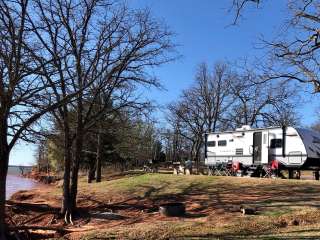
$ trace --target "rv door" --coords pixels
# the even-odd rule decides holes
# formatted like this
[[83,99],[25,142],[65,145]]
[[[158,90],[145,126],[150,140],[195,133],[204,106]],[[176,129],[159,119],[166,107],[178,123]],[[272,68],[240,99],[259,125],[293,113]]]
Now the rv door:
[[261,164],[262,154],[262,132],[254,132],[253,137],[253,164]]

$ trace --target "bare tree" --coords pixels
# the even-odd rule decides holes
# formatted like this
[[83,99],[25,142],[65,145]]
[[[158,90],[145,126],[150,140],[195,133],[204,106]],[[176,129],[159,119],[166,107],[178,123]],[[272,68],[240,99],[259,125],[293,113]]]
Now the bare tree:
[[274,125],[296,125],[298,122],[298,118],[293,103],[297,98],[289,84],[280,83],[268,81],[266,82],[259,82],[259,75],[258,75],[252,71],[242,74],[238,73],[230,87],[234,96],[234,102],[232,105],[233,111],[228,112],[231,116],[227,117],[231,120],[233,127],[238,127],[242,125],[246,125],[258,127]]
[[182,135],[186,135],[186,133],[182,134],[179,133],[183,131],[183,130],[180,123],[182,119],[179,119],[177,115],[171,113],[169,114],[168,114],[166,118],[167,122],[169,125],[169,127],[163,127],[159,129],[159,133],[161,137],[162,141],[164,145],[166,157],[168,162],[178,162],[190,155],[190,151],[189,149],[191,144],[190,140],[182,136]]
[[199,152],[202,141],[202,135],[204,132],[205,127],[205,123],[204,113],[196,100],[196,96],[193,91],[184,91],[184,92],[179,102],[171,104],[169,106],[170,115],[174,118],[179,119],[179,128],[176,129],[179,130],[179,135],[180,135],[189,140],[192,145],[190,149],[189,157],[190,157],[197,161],[199,156]]
[[0,239],[5,239],[4,233],[5,229],[4,215],[5,211],[5,200],[6,196],[5,191],[6,180],[10,151],[19,139],[28,139],[28,134],[32,129],[37,121],[44,115],[70,100],[69,96],[58,99],[53,99],[47,98],[47,90],[50,84],[46,81],[42,81],[40,77],[47,66],[52,60],[48,58],[47,61],[38,61],[42,53],[35,38],[32,25],[29,20],[30,15],[33,10],[28,0],[20,0],[18,1],[0,1],[0,83],[0,155],[1,159],[0,164]]
[[249,5],[255,4],[258,7],[261,2],[261,0],[232,0],[232,5],[230,11],[234,12],[234,17],[233,24],[236,24],[241,17],[244,10]]
[[221,130],[227,127],[225,119],[226,115],[234,100],[231,89],[231,84],[234,80],[235,75],[232,72],[230,67],[227,63],[223,62],[217,62],[211,71],[206,64],[200,64],[196,77],[197,94],[198,94],[201,101],[200,105],[202,106],[206,123],[205,126],[205,131],[207,132]]
[[190,141],[191,144],[190,155],[198,164],[200,157],[200,151],[203,141],[204,132],[215,131],[224,126],[224,118],[233,101],[229,85],[233,75],[226,63],[217,63],[214,67],[212,73],[206,64],[201,64],[197,71],[195,84],[191,87],[183,92],[178,102],[169,105],[170,116],[174,120],[173,123],[179,122],[179,134]]
[[[263,40],[264,43],[270,51],[270,57],[268,62],[266,58],[264,65],[264,74],[262,78],[265,81],[276,79],[283,81],[291,81],[291,80],[306,84],[313,87],[315,93],[320,92],[319,63],[319,50],[320,46],[319,37],[320,32],[318,26],[320,19],[320,14],[318,10],[319,6],[319,1],[315,0],[296,0],[298,1],[287,0],[287,7],[289,11],[286,20],[285,25],[282,29],[282,33],[272,41],[267,40]],[[232,6],[236,13],[235,16],[235,22],[238,20],[245,8],[254,3],[261,4],[262,1],[248,0],[233,0]]]
[[[53,57],[55,61],[51,65],[54,70],[54,74],[46,72],[44,78],[55,85],[50,93],[57,99],[64,95],[76,94],[76,98],[53,113],[64,130],[65,140],[65,155],[64,198],[61,212],[66,214],[66,220],[71,219],[71,215],[76,206],[77,187],[79,166],[80,162],[83,157],[83,149],[84,135],[106,112],[110,104],[114,105],[112,110],[127,106],[136,99],[131,95],[137,84],[144,85],[158,86],[158,80],[148,74],[147,68],[156,67],[173,59],[168,54],[173,48],[170,38],[171,34],[165,27],[152,18],[148,11],[134,11],[121,4],[117,4],[107,0],[87,1],[79,1],[71,0],[67,1],[45,2],[36,0],[34,5],[37,11],[38,22],[34,23],[37,36],[46,52],[46,55]],[[75,112],[75,123],[72,130],[70,126],[69,113],[71,109]],[[70,148],[73,144],[74,140],[73,157],[71,162]]]
[[232,69],[227,63],[219,63],[214,65],[213,71],[210,71],[206,64],[201,64],[198,69],[194,85],[184,91],[178,101],[169,105],[169,117],[168,121],[181,137],[188,140],[191,146],[189,155],[195,160],[199,161],[204,132],[221,131],[238,127],[242,125],[248,125],[258,127],[274,125],[294,125],[298,124],[299,120],[295,111],[295,106],[293,103],[296,99],[294,92],[289,84],[274,82],[270,81],[264,82],[260,82],[260,76],[251,70],[241,71],[237,68]]
[[318,26],[320,19],[320,14],[318,10],[320,2],[311,0],[307,1],[300,0],[298,1],[289,1],[288,6],[290,13],[286,30],[281,35],[281,36],[273,41],[264,41],[271,51],[270,62],[271,62],[271,66],[264,75],[265,79],[279,79],[283,81],[293,80],[302,83],[306,83],[313,87],[315,93],[320,93],[319,60],[319,51],[320,47],[319,36],[320,32]]

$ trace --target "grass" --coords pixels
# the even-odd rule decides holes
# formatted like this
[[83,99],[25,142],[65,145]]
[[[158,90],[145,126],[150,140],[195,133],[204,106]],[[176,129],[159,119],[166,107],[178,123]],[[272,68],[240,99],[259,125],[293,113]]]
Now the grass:
[[[100,206],[106,203],[115,212],[127,217],[126,220],[118,221],[114,220],[110,221],[95,220],[92,224],[99,224],[100,227],[81,236],[82,240],[101,239],[320,239],[320,182],[310,181],[225,177],[199,176],[181,176],[162,174],[133,174],[118,178],[106,178],[103,182],[88,184],[84,178],[80,179],[79,190],[79,205],[83,204]],[[170,201],[183,201],[186,205],[188,215],[183,218],[168,218],[160,216],[153,209],[162,203]],[[248,215],[242,216],[239,211],[234,211],[241,205],[257,208],[257,215]]]

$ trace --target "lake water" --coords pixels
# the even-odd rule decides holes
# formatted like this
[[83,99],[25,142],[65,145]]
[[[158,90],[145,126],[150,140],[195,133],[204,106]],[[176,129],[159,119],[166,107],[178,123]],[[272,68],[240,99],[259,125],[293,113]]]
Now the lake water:
[[29,190],[36,187],[40,186],[42,184],[40,184],[35,181],[34,180],[21,177],[19,175],[9,174],[8,174],[7,178],[6,195],[6,199],[9,199],[12,195],[14,193],[21,190]]

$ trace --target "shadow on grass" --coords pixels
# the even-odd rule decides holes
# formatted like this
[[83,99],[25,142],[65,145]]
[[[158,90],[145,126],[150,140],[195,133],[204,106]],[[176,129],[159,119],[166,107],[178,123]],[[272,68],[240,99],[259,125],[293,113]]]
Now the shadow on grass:
[[[210,216],[209,220],[214,216],[227,214],[232,218],[240,215],[239,207],[243,205],[255,207],[259,215],[263,215],[273,217],[279,217],[283,215],[291,213],[293,208],[309,207],[320,208],[320,200],[320,185],[300,184],[295,185],[285,181],[266,181],[257,179],[257,181],[242,181],[239,178],[239,184],[235,183],[234,178],[217,178],[213,181],[204,179],[193,181],[193,178],[161,179],[156,177],[148,179],[147,183],[145,182],[135,185],[130,191],[122,196],[127,196],[127,199],[111,203],[99,201],[93,197],[89,197],[87,201],[92,201],[97,206],[93,209],[99,212],[110,210],[126,217],[130,219],[126,225],[131,225],[137,223],[147,223],[150,218],[157,220],[151,215],[146,215],[146,213],[154,213],[158,211],[158,206],[164,203],[173,202],[181,202],[186,205],[187,213],[184,217],[186,219],[195,219]],[[243,232],[235,229],[226,229],[226,233],[220,234],[210,234],[213,230],[208,231],[207,235],[203,232],[199,232],[195,229],[194,234],[184,236],[182,239],[288,239],[319,239],[319,237],[308,236],[307,231],[295,232],[290,232],[284,237],[272,234],[276,228],[275,224],[269,227],[263,227],[263,231],[252,227],[245,228]],[[252,221],[257,221],[256,224],[263,225],[263,223],[258,221],[254,216]],[[236,211],[238,215],[233,215]],[[120,220],[118,224],[123,224]],[[315,234],[317,230],[313,230]]]
[[[287,213],[289,208],[300,207],[311,207],[320,208],[320,195],[316,194],[320,191],[320,186],[306,186],[301,184],[295,185],[278,182],[276,184],[270,183],[252,184],[248,183],[236,185],[225,182],[219,182],[211,185],[204,182],[190,182],[190,184],[178,184],[174,182],[165,181],[161,180],[159,187],[145,184],[139,185],[139,192],[142,188],[142,194],[122,201],[111,204],[101,204],[114,210],[144,210],[148,212],[157,211],[157,206],[167,202],[182,202],[186,204],[187,209],[191,211],[190,214],[198,214],[203,217],[213,211],[218,211],[214,214],[232,213],[242,205],[254,206],[260,213],[272,211]],[[171,187],[178,188],[179,192],[170,193]],[[192,209],[187,208],[192,205]],[[134,193],[135,189],[131,191]]]
[[282,208],[307,207],[311,207],[320,208],[320,195],[315,193],[320,191],[320,186],[306,187],[302,185],[296,186],[288,186],[287,184],[267,185],[255,185],[257,186],[243,185],[235,186],[230,184],[224,183],[212,186],[196,183],[192,183],[189,185],[180,191],[182,192],[175,194],[159,194],[153,197],[153,201],[158,202],[171,200],[192,203],[198,203],[199,207],[194,210],[202,211],[206,209],[219,209],[225,212],[234,212],[235,207],[242,205],[251,205],[261,210],[268,210],[268,208],[273,208],[277,209]]
[[[209,221],[217,215],[229,214],[232,219],[235,215],[230,215],[236,211],[240,217],[239,207],[240,205],[252,206],[258,209],[258,213],[266,216],[277,217],[293,212],[295,208],[307,207],[320,208],[320,185],[316,184],[297,184],[287,181],[268,181],[256,179],[258,181],[243,181],[239,178],[239,184],[235,183],[235,178],[217,178],[213,181],[207,178],[177,178],[177,180],[170,178],[161,179],[157,177],[150,180],[150,184],[146,183],[136,185],[131,191],[133,195],[129,194],[127,199],[109,204],[98,203],[99,207],[103,206],[111,209],[115,211],[122,211],[130,217],[130,211],[142,211],[145,213],[150,213],[158,211],[158,205],[169,202],[181,202],[185,203],[187,209],[187,213],[184,218],[189,219],[203,218],[210,215]],[[311,236],[320,233],[320,229],[300,230],[291,226],[285,228],[285,233],[278,232],[277,222],[267,222],[268,226],[263,226],[265,222],[259,221],[256,217],[248,218],[245,215],[243,219],[255,222],[259,227],[245,225],[242,229],[237,229],[237,225],[232,225],[236,222],[230,222],[230,228],[223,229],[223,232],[215,233],[214,224],[211,229],[207,229],[203,231],[196,229],[192,232],[188,229],[183,237],[176,237],[173,239],[286,239],[320,239],[320,236]],[[132,217],[130,224],[145,222],[147,225],[149,221],[140,215]],[[184,231],[179,226],[177,231]],[[288,218],[287,223],[293,220]],[[183,218],[178,220],[184,221]]]

